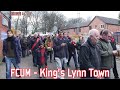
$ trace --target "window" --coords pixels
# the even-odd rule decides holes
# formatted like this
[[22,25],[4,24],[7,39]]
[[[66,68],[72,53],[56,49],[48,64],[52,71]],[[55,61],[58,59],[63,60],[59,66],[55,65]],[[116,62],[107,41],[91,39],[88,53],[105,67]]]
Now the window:
[[74,31],[75,33],[75,28]]
[[81,29],[79,27],[79,32],[81,32]]
[[8,22],[6,18],[2,17],[2,24],[6,26],[8,26]]
[[74,28],[74,32],[76,33],[77,32],[77,28]]
[[5,32],[1,32],[0,39],[3,40],[7,38],[7,33]]
[[79,32],[79,28],[80,30],[79,26],[77,29],[76,27],[76,34],[80,33]]
[[95,28],[97,28],[97,25],[95,25]]
[[92,26],[89,26],[89,30],[93,29],[92,28]]
[[100,28],[103,29],[104,29],[104,25],[100,25]]

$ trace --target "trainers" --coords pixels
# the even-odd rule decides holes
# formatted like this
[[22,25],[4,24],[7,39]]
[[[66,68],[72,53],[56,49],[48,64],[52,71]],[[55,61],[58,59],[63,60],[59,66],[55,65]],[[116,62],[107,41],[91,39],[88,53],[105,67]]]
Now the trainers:
[[115,77],[115,79],[119,79],[119,77]]
[[64,77],[59,78],[62,79],[64,79]]

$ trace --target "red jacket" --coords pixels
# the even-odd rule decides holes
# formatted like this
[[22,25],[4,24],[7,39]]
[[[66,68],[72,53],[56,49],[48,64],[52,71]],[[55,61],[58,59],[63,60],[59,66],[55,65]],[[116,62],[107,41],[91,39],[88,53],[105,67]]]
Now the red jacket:
[[39,59],[38,64],[42,65],[45,64],[46,58],[47,60],[47,56],[46,52],[45,47],[41,48],[41,46],[38,51],[38,53]]

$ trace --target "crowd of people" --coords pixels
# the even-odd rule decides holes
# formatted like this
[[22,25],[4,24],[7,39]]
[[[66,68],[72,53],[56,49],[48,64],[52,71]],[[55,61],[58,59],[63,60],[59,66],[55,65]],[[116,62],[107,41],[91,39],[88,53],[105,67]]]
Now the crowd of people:
[[[115,40],[113,36],[113,33],[108,30],[102,30],[101,32],[97,31],[99,30],[93,29],[89,31],[89,36],[87,40],[85,41],[83,36],[79,36],[79,38],[76,42],[75,38],[73,38],[67,35],[65,32],[61,31],[53,36],[48,35],[43,37],[38,34],[35,33],[34,36],[29,35],[28,37],[23,36],[22,38],[19,34],[14,35],[13,31],[9,30],[7,32],[8,37],[3,42],[3,53],[4,59],[3,57],[3,62],[6,62],[6,77],[7,79],[11,79],[11,64],[12,62],[15,68],[20,68],[19,65],[19,64],[21,61],[21,57],[23,57],[23,58],[30,55],[30,53],[33,57],[33,65],[34,67],[38,67],[38,71],[40,72],[40,68],[48,68],[47,62],[50,61],[50,63],[55,63],[56,67],[62,70],[64,70],[66,69],[65,65],[66,63],[67,67],[70,67],[70,61],[72,57],[73,57],[75,69],[78,70],[86,70],[87,72],[87,76],[84,78],[96,78],[94,77],[90,77],[89,70],[89,68],[93,68],[97,70],[109,70],[113,69],[113,71],[115,78],[119,78],[118,72],[117,71],[116,60],[116,56],[118,53],[116,46]],[[58,78],[60,79],[64,78],[60,76],[60,73],[58,73]],[[18,74],[20,73],[18,70]]]

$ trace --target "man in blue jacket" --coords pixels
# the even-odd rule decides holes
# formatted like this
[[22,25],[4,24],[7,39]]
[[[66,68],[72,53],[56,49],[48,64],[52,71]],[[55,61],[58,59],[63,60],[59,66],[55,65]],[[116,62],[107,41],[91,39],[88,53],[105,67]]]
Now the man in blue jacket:
[[[63,32],[61,31],[60,30],[59,35],[54,41],[53,47],[54,51],[55,55],[54,53],[55,57],[56,65],[58,69],[62,70],[62,66],[64,62],[68,56],[68,53],[65,52],[68,50],[66,41],[63,36]],[[58,77],[58,78],[62,78],[59,74]]]
[[[17,69],[19,69],[18,63],[19,61],[18,60],[20,59],[18,59],[22,50],[21,49],[20,41],[15,37],[14,36],[12,31],[10,30],[8,30],[7,33],[8,36],[7,39],[6,38],[3,42],[3,54],[6,64],[6,77],[7,79],[11,79],[11,63],[13,63],[14,67]],[[20,72],[17,73],[20,74]]]

